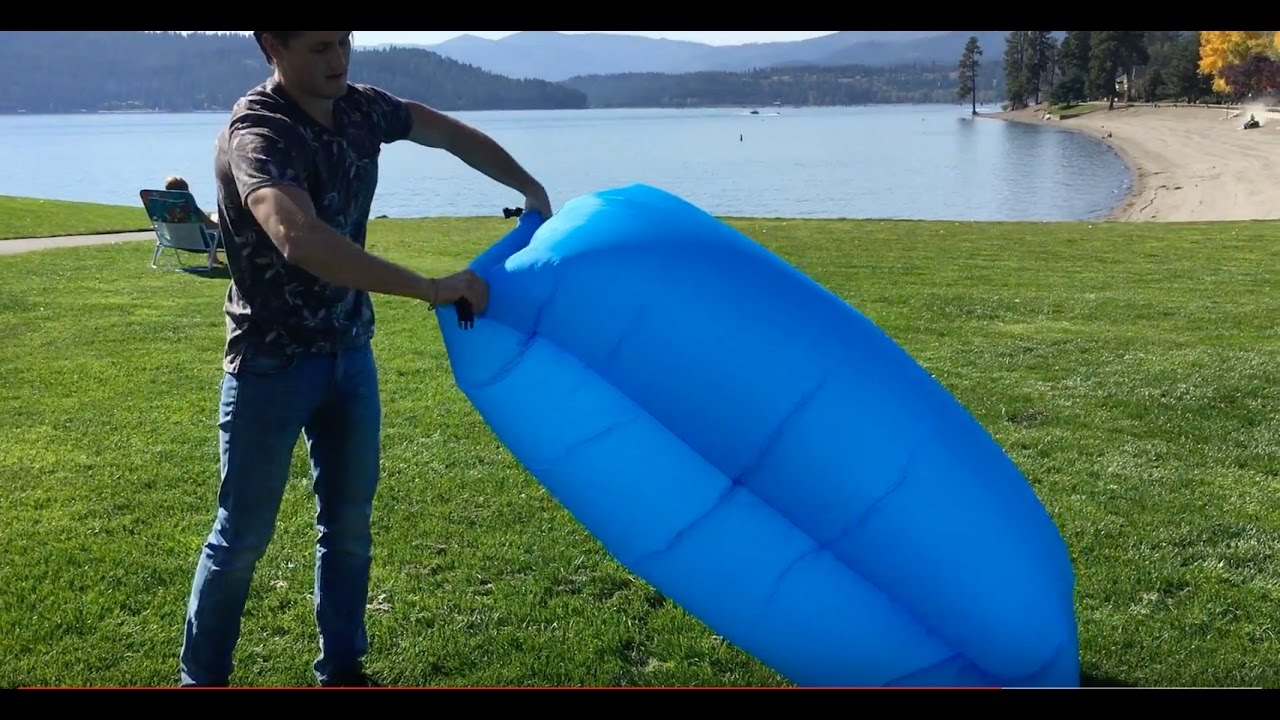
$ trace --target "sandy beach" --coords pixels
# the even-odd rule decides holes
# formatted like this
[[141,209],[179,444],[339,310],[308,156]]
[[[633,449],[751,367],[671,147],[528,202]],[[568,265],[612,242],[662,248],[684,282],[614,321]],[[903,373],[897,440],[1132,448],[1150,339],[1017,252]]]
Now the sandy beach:
[[[1110,219],[1130,221],[1200,221],[1280,219],[1280,113],[1265,111],[1261,106],[1230,109],[1180,106],[1152,106],[1117,107],[1113,111],[1100,110],[1069,118],[1044,120],[1044,108],[985,114],[981,117],[1028,123],[1051,123],[1063,128],[1087,133],[1108,143],[1125,161],[1135,174],[1132,194],[1112,212]],[[1241,127],[1252,111],[1263,126],[1245,131]]]

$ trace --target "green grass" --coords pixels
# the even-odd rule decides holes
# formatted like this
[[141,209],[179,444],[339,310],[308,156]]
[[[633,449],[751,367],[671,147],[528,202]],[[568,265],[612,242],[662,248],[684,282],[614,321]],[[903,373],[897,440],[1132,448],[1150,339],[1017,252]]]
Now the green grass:
[[19,238],[42,237],[147,230],[151,225],[141,205],[135,207],[6,196],[0,196],[0,240]]
[[[1061,119],[1066,119],[1106,109],[1108,104],[1104,102],[1091,102],[1072,105],[1065,105],[1052,106],[1049,111]],[[1118,102],[1117,107],[1123,107]]]
[[[799,266],[878,322],[971,409],[1020,465],[1062,529],[1076,564],[1083,670],[1090,677],[1143,686],[1280,686],[1276,610],[1280,603],[1280,224],[997,224],[746,220],[733,223]],[[213,517],[217,467],[215,420],[226,281],[148,269],[149,246],[138,243],[0,257],[1,416],[0,492],[0,685],[173,685],[185,604],[197,553]],[[379,296],[378,354],[385,402],[384,473],[375,515],[376,554],[370,598],[371,671],[395,685],[775,685],[783,682],[617,565],[501,447],[454,385],[433,317],[419,303]],[[246,685],[308,685],[316,644],[311,605],[313,504],[300,445],[276,534],[253,583],[233,682]],[[477,220],[374,221],[370,247],[423,272],[451,272],[508,227],[509,221]]]

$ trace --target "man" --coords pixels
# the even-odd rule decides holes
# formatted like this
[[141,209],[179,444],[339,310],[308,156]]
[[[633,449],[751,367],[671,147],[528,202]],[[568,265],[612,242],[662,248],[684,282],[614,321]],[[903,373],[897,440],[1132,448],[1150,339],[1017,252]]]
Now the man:
[[433,305],[468,300],[477,314],[485,310],[488,288],[470,271],[431,279],[364,251],[366,226],[375,189],[380,145],[404,139],[448,151],[482,173],[524,195],[527,208],[551,216],[547,192],[506,151],[482,133],[425,106],[347,80],[351,31],[255,31],[255,37],[274,73],[239,101],[217,143],[215,168],[220,223],[231,281],[226,300],[227,335],[220,407],[221,475],[217,514],[196,569],[187,612],[180,667],[182,685],[227,685],[253,570],[271,540],[297,437],[306,434],[317,501],[315,612],[321,647],[313,668],[320,685],[368,685],[362,659],[367,649],[365,617],[371,551],[370,516],[379,471],[380,407],[376,369],[370,347],[374,321],[370,292],[417,298]]

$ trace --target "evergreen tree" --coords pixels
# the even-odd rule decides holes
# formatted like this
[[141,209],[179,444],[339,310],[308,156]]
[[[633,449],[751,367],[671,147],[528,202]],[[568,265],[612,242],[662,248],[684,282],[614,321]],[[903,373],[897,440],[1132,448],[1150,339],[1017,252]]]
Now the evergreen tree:
[[1088,99],[1088,94],[1086,89],[1091,49],[1091,31],[1067,31],[1057,53],[1058,78],[1051,89],[1051,102],[1060,105],[1069,106]]
[[971,99],[971,114],[976,115],[978,69],[980,65],[980,57],[983,53],[976,36],[971,36],[967,42],[958,66],[959,78],[959,86],[957,90],[957,97],[962,101],[966,99]]

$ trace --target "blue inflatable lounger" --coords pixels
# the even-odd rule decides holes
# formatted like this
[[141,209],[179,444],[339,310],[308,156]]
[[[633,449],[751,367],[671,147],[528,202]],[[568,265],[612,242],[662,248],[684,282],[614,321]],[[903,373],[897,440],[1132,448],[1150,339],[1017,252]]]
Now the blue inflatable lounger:
[[469,330],[460,328],[455,305],[436,309],[455,381],[508,450],[618,561],[716,632],[796,684],[807,686],[1078,686],[1078,641],[1073,598],[1074,574],[1063,538],[1027,481],[985,429],[909,355],[861,313],[758,243],[681,198],[641,184],[576,197],[548,220],[531,211],[470,265],[490,283],[490,305]]

